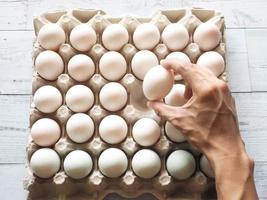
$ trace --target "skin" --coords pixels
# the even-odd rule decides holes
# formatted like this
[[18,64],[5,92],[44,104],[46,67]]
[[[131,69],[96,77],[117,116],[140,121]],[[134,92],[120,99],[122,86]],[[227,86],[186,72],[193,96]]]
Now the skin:
[[226,83],[214,76],[212,72],[205,68],[192,64],[185,64],[173,59],[161,60],[161,65],[167,69],[172,71],[176,74],[180,74],[183,78],[186,84],[185,97],[188,101],[185,105],[178,107],[167,105],[161,101],[157,101],[149,102],[148,105],[155,110],[156,113],[170,122],[176,127],[180,129],[189,142],[194,145],[207,157],[214,172],[218,199],[223,200],[254,200],[258,199],[253,176],[254,166],[254,161],[248,156],[240,134],[234,100]]

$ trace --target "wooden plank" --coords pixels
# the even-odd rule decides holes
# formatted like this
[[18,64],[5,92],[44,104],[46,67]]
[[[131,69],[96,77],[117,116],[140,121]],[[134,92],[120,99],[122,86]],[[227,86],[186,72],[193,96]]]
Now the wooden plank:
[[267,4],[265,0],[246,1],[238,0],[231,1],[227,0],[211,0],[207,1],[203,0],[167,0],[163,1],[159,0],[149,1],[138,0],[132,1],[125,1],[121,0],[107,1],[106,0],[102,1],[95,0],[91,1],[67,1],[60,0],[56,2],[52,0],[42,1],[30,0],[28,6],[28,17],[27,28],[32,29],[32,23],[30,19],[32,18],[32,13],[38,14],[44,11],[53,9],[74,8],[80,7],[81,8],[98,8],[104,10],[109,14],[113,15],[132,14],[139,15],[143,15],[147,16],[153,13],[159,9],[171,9],[179,7],[201,7],[220,10],[225,15],[227,27],[230,28],[245,28],[254,27],[260,28],[267,27],[267,23],[266,14]]
[[26,139],[29,115],[30,96],[24,95],[0,95],[0,113],[1,111],[0,120],[0,163],[22,163],[25,161],[26,149]]
[[20,1],[0,1],[0,30],[9,30],[26,29],[28,19],[27,18],[27,1],[22,0]]
[[152,1],[153,0],[147,1],[139,0],[131,1],[117,0],[111,1],[105,0],[101,1],[95,0],[84,0],[72,1],[56,0],[58,1],[49,0],[43,1],[29,0],[27,16],[28,16],[27,28],[32,30],[32,20],[33,16],[37,15],[45,11],[52,10],[60,9],[79,8],[91,8],[102,9],[107,13],[111,15],[116,16],[128,14],[147,16],[152,14],[159,9],[181,7],[182,0],[168,0],[162,1],[158,0]]
[[249,1],[237,0],[188,0],[183,0],[182,5],[184,7],[199,7],[212,9],[216,9],[220,11],[224,14],[227,28],[262,28],[267,27],[267,21],[266,14],[267,4],[265,0],[251,0]]
[[226,41],[227,58],[228,74],[229,84],[232,91],[233,92],[251,92],[250,78],[248,66],[248,60],[245,35],[245,31],[242,29],[226,29],[225,35]]
[[262,162],[258,161],[260,162],[256,162],[255,165],[254,175],[256,187],[259,197],[259,198],[263,200],[264,199],[266,200],[267,198],[267,172],[266,165],[267,167],[267,162]]
[[114,15],[119,15],[132,13],[138,15],[149,15],[159,9],[163,9],[179,7],[201,7],[220,10],[224,13],[226,20],[227,27],[232,28],[267,28],[267,23],[266,14],[267,4],[265,0],[253,0],[249,1],[235,0],[231,1],[227,0],[211,0],[207,1],[203,0],[167,0],[163,1],[159,0],[149,1],[138,0],[132,1],[115,0],[111,1],[103,0],[104,1],[94,0],[72,0],[68,1],[60,0],[55,1],[51,0],[46,0],[42,1],[36,0],[22,0],[18,1],[0,1],[0,30],[21,30],[28,29],[32,30],[32,17],[41,13],[41,12],[53,9],[76,8],[97,8],[105,10],[108,13]]
[[0,188],[1,200],[12,200],[10,199],[17,200],[25,200],[27,195],[27,193],[23,188],[23,184],[22,182],[24,177],[25,171],[25,169],[24,164],[0,164],[0,182],[1,186]]
[[31,59],[32,45],[33,34],[32,31],[0,31],[0,90],[0,94],[30,94],[31,90],[31,75],[32,63]]
[[267,36],[266,38],[267,33],[267,29],[247,29],[249,30],[245,30],[246,34],[246,42],[247,42],[249,66],[251,81],[251,86],[253,91],[267,91],[267,59],[266,52]]
[[[240,129],[243,138],[246,144],[246,148],[249,154],[257,161],[262,161],[266,162],[267,160],[266,154],[267,150],[267,137],[266,133],[267,127],[267,103],[266,99],[267,97],[267,93],[240,93],[238,94],[234,94],[236,101],[236,105],[238,114]],[[267,166],[266,169],[267,171]]]

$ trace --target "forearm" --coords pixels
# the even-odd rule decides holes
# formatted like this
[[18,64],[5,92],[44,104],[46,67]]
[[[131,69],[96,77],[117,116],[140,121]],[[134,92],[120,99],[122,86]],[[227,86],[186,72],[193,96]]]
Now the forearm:
[[216,187],[218,199],[223,200],[257,200],[258,198],[255,187],[253,175],[254,167],[254,163],[248,156],[244,149],[239,152],[237,152],[230,155],[221,155],[219,156],[214,154],[210,156],[212,166],[214,170],[216,182]]

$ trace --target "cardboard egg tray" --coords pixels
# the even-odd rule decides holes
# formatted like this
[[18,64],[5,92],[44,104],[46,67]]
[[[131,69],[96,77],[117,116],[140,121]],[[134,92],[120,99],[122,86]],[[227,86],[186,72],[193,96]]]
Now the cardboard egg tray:
[[[201,172],[199,168],[199,160],[201,153],[195,148],[186,142],[182,143],[174,143],[167,139],[164,132],[164,126],[165,122],[155,114],[152,110],[147,107],[145,98],[142,92],[142,81],[138,80],[132,73],[130,64],[133,56],[138,50],[134,45],[132,41],[133,32],[139,24],[147,22],[155,24],[161,32],[166,25],[177,22],[183,24],[188,29],[190,36],[190,42],[183,51],[187,54],[193,63],[196,62],[197,58],[203,53],[200,49],[197,44],[192,42],[192,34],[196,27],[203,22],[210,21],[216,24],[220,29],[224,36],[224,19],[221,13],[213,10],[200,9],[196,8],[165,10],[159,11],[150,17],[137,17],[133,16],[113,17],[100,10],[85,10],[81,9],[47,12],[34,19],[34,27],[36,36],[43,25],[49,23],[57,23],[63,28],[66,34],[66,43],[61,45],[58,52],[64,61],[65,67],[64,73],[60,75],[56,81],[48,81],[39,76],[33,67],[32,90],[32,95],[40,87],[44,85],[52,85],[58,88],[61,92],[64,99],[67,90],[72,86],[76,84],[83,84],[91,88],[95,96],[95,104],[87,113],[93,119],[96,126],[94,136],[87,142],[82,144],[78,144],[71,141],[66,134],[65,125],[68,119],[73,113],[67,106],[63,100],[63,105],[55,112],[51,114],[45,114],[38,111],[32,102],[30,113],[30,126],[39,119],[45,117],[49,117],[56,120],[61,125],[61,138],[52,148],[58,153],[61,158],[61,169],[55,176],[49,179],[42,179],[33,174],[29,166],[29,161],[32,155],[37,149],[41,148],[33,142],[30,135],[27,147],[27,165],[26,163],[27,174],[24,183],[25,188],[29,191],[28,199],[54,199],[83,200],[87,199],[94,200],[102,199],[110,193],[117,193],[126,198],[136,197],[144,193],[149,193],[161,200],[166,199],[214,199],[214,181]],[[99,74],[98,64],[100,57],[107,51],[101,43],[101,34],[107,25],[113,23],[119,23],[125,26],[129,33],[129,43],[124,46],[120,51],[127,61],[128,66],[127,73],[119,82],[125,87],[128,93],[128,101],[126,106],[121,110],[117,112],[110,112],[105,110],[100,104],[98,95],[101,88],[104,84],[109,83]],[[134,122],[143,117],[149,117],[154,119],[161,125],[162,129],[160,140],[153,146],[149,147],[158,153],[162,160],[162,167],[160,173],[151,179],[142,179],[135,175],[131,168],[131,158],[136,151],[142,149],[133,139],[131,135],[131,130]],[[69,59],[74,55],[80,53],[70,46],[68,37],[71,30],[80,23],[88,23],[94,28],[97,34],[97,42],[87,54],[94,60],[96,68],[96,72],[88,82],[79,83],[74,80],[68,75],[66,67]],[[102,175],[97,166],[97,161],[100,153],[108,147],[116,147],[122,149],[126,154],[129,160],[128,168],[125,174],[118,178],[108,178]],[[197,164],[197,168],[194,174],[188,179],[183,181],[179,181],[170,176],[166,170],[165,161],[170,152],[177,149],[186,149],[194,155]],[[127,122],[129,127],[128,136],[122,143],[115,145],[108,144],[101,140],[98,133],[98,125],[102,118],[109,114],[117,114],[123,117]],[[89,176],[80,180],[75,180],[68,177],[63,170],[63,160],[68,153],[75,149],[80,149],[89,152],[94,162],[94,166],[92,171]],[[153,50],[159,60],[164,58],[171,52],[161,41]],[[35,39],[33,47],[33,61],[40,52],[44,50]],[[225,45],[223,36],[222,42],[213,50],[219,52],[225,59]],[[219,77],[226,81],[226,74],[225,72]]]

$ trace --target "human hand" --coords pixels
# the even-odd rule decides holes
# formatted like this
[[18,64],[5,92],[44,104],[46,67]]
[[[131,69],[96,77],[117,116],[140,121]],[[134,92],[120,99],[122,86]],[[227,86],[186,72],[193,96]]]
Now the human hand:
[[[184,64],[174,59],[161,60],[161,65],[167,69],[171,70],[176,74],[180,74],[183,78],[186,84],[186,88],[184,96],[188,101],[182,106],[178,107],[167,105],[161,101],[155,101],[149,102],[149,106],[153,108],[157,114],[170,122],[184,134],[188,142],[196,146],[208,159],[215,174],[217,191],[219,199],[246,199],[243,197],[254,197],[252,199],[257,199],[253,178],[253,162],[246,153],[244,144],[240,135],[234,99],[226,83],[214,76],[212,72],[205,68],[192,64]],[[248,196],[245,187],[249,182],[252,196]],[[230,185],[231,189],[229,190]]]

